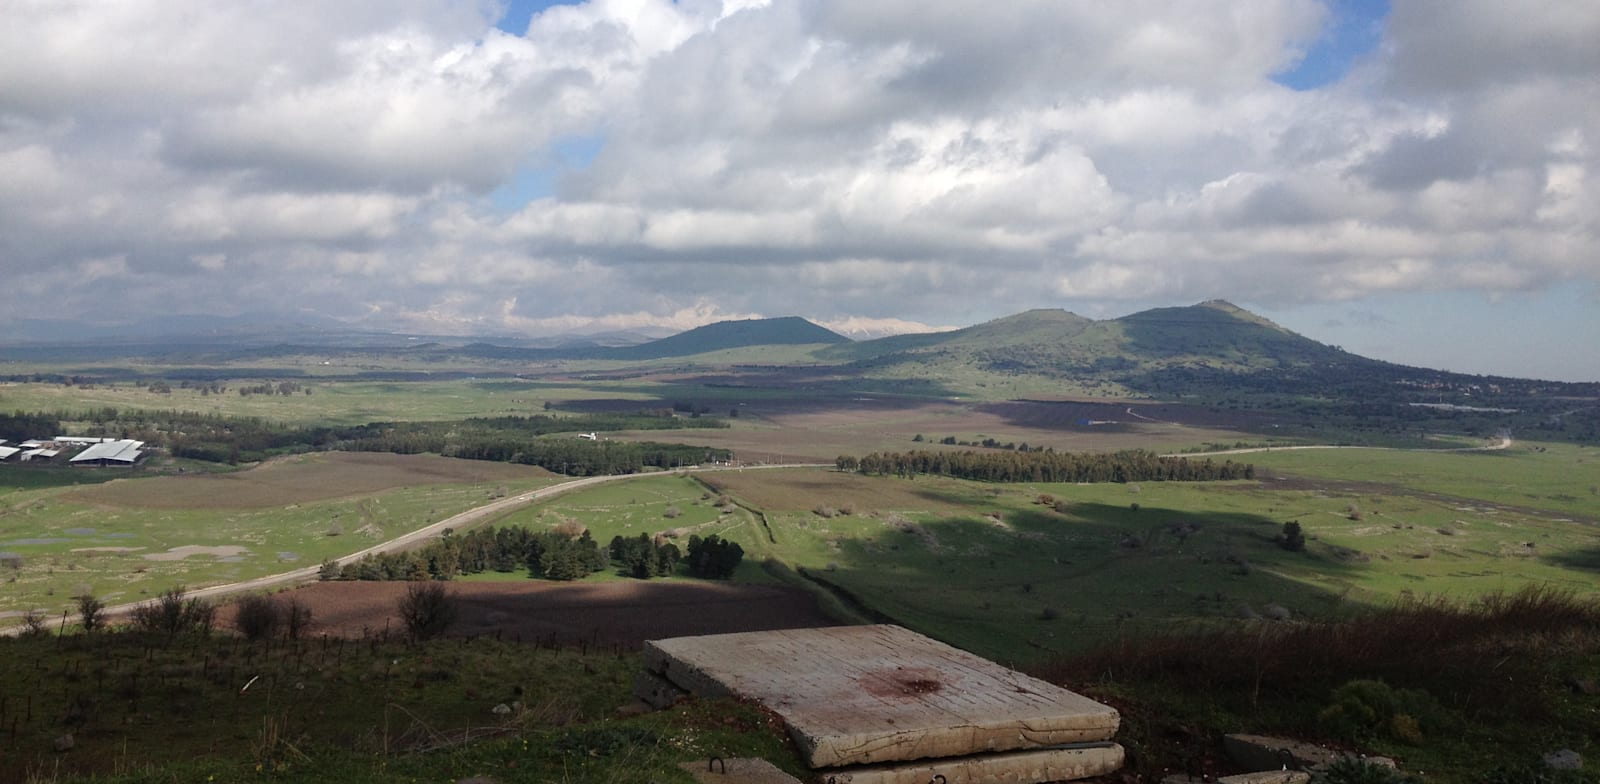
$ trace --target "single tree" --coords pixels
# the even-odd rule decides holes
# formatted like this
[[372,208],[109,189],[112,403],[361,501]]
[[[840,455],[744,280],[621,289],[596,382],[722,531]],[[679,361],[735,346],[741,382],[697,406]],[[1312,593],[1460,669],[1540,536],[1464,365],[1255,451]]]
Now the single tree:
[[416,641],[431,639],[440,636],[454,624],[459,614],[459,605],[456,596],[447,590],[443,583],[431,582],[409,582],[397,608],[402,622],[409,636]]

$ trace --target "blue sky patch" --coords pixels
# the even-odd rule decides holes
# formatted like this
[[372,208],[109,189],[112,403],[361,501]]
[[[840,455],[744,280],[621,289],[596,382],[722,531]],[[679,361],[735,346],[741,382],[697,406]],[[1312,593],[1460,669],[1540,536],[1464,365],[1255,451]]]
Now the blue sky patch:
[[1301,61],[1289,70],[1273,76],[1273,81],[1296,90],[1311,90],[1338,82],[1360,57],[1374,50],[1382,40],[1383,26],[1390,9],[1389,0],[1329,0],[1330,15],[1326,25]]

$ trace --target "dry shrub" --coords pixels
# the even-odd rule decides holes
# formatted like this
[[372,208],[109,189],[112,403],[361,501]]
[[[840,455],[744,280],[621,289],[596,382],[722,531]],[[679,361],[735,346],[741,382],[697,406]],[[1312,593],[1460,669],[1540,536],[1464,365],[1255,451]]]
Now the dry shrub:
[[1575,647],[1600,650],[1600,602],[1555,588],[1533,585],[1511,594],[1492,594],[1467,605],[1440,598],[1404,600],[1387,609],[1368,611],[1340,621],[1213,628],[1148,637],[1127,637],[1091,653],[1043,666],[1039,673],[1054,682],[1137,681],[1254,704],[1261,695],[1294,700],[1322,700],[1332,689],[1355,679],[1368,679],[1406,685],[1474,704],[1496,704],[1512,715],[1540,716],[1546,710],[1535,691],[1507,685],[1529,681],[1554,652]]
[[272,597],[256,594],[252,594],[242,598],[236,603],[235,626],[247,640],[257,641],[269,639],[274,636],[280,622],[281,614],[278,604]]
[[574,539],[578,538],[584,533],[588,531],[587,526],[577,519],[563,516],[552,528],[552,532]]

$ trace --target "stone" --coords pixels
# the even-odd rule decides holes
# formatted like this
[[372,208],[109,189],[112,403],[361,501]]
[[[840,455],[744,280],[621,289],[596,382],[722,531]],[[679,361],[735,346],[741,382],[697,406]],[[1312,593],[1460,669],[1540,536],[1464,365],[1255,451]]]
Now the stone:
[[1121,768],[1125,758],[1125,750],[1116,743],[1097,743],[949,758],[931,759],[818,771],[815,778],[823,784],[1001,784],[1033,784],[1076,780],[1111,774]]
[[1303,771],[1280,770],[1248,773],[1222,777],[1217,779],[1217,784],[1308,784],[1311,780],[1311,773]]
[[491,711],[494,715],[501,716],[509,715],[512,711],[511,707],[504,702],[493,707]]
[[627,718],[645,715],[657,710],[650,705],[638,700],[629,703],[619,707],[614,711],[615,715],[621,718]]
[[53,747],[56,752],[65,752],[75,747],[75,738],[70,732],[54,738]]
[[767,760],[756,758],[730,758],[681,763],[680,767],[703,784],[801,784],[798,779],[778,768]]
[[1583,766],[1582,756],[1577,752],[1569,748],[1543,754],[1543,761],[1547,767],[1556,770],[1581,770]]
[[687,692],[662,676],[642,669],[634,674],[633,694],[638,700],[656,710],[661,710],[671,707],[688,696]]
[[1233,763],[1241,768],[1260,771],[1319,768],[1330,764],[1340,756],[1334,751],[1312,744],[1290,739],[1249,734],[1231,734],[1224,737],[1224,752]]
[[1265,618],[1275,621],[1288,621],[1292,619],[1292,613],[1288,608],[1275,604],[1269,604],[1264,607],[1262,613]]
[[735,695],[758,701],[784,719],[807,765],[816,768],[909,761],[1109,741],[1121,720],[1114,708],[894,625],[874,625],[741,633],[649,641],[644,650],[645,667],[695,695],[711,697]]

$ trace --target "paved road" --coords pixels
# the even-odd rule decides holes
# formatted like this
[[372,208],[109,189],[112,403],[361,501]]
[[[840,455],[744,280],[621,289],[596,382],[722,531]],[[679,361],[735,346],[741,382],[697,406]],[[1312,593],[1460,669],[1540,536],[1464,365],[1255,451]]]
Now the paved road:
[[[424,527],[335,560],[341,564],[359,561],[362,557],[408,549],[428,540],[439,537],[446,528],[462,530],[540,500],[598,484],[661,476],[666,472],[650,472],[633,474],[598,476],[572,480],[502,499],[465,511]],[[185,595],[190,598],[214,599],[223,596],[315,581],[319,578],[321,564],[238,582],[190,590]],[[675,469],[676,473],[702,473],[730,471],[828,467],[832,464],[795,463],[770,465]],[[150,600],[106,607],[103,611],[106,616],[122,616]],[[0,630],[0,635],[11,635],[21,631],[19,626]],[[51,621],[50,628],[58,628],[63,622],[59,617]],[[65,624],[76,623],[79,619],[76,615],[66,617]]]

